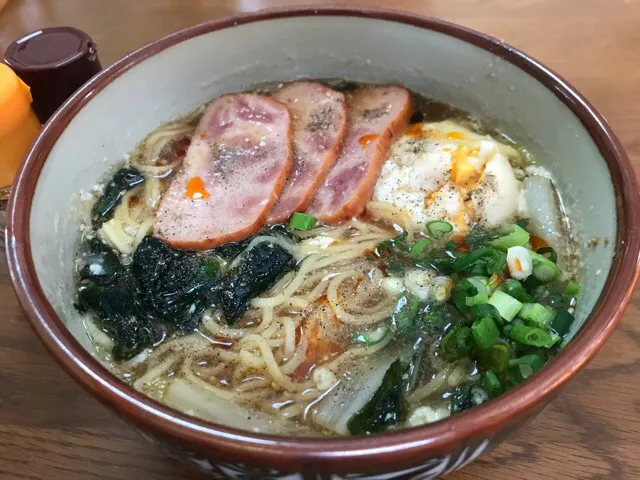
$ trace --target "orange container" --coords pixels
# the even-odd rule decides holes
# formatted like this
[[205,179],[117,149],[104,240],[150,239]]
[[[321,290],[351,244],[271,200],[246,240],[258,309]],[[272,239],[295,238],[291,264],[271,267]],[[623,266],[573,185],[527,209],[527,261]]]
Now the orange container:
[[23,82],[18,77],[7,65],[0,63],[0,194],[6,195],[20,165],[34,141],[40,132],[42,127],[31,107],[32,98],[29,87]]

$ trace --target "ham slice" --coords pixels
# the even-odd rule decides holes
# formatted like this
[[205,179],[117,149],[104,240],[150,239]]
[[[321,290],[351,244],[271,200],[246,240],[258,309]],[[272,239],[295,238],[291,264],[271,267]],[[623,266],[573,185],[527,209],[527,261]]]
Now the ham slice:
[[293,166],[291,139],[292,126],[289,111],[283,104],[269,97],[251,94],[234,94],[219,97],[207,107],[189,146],[182,168],[171,183],[160,204],[155,220],[154,235],[175,248],[194,250],[204,250],[246,238],[262,228],[270,211],[282,190]]
[[412,102],[410,93],[406,89],[396,86],[377,86],[361,88],[348,96],[348,127],[342,151],[321,187],[316,192],[307,209],[307,213],[318,218],[323,222],[329,224],[339,223],[360,214],[370,199],[392,141],[405,131],[412,114]]
[[347,113],[344,95],[316,82],[300,81],[286,85],[271,96],[281,102],[289,109],[293,119],[293,130],[294,168],[278,200],[268,218],[268,223],[283,223],[295,212],[303,212],[311,199],[313,194],[323,181],[336,160],[346,132],[347,122]]

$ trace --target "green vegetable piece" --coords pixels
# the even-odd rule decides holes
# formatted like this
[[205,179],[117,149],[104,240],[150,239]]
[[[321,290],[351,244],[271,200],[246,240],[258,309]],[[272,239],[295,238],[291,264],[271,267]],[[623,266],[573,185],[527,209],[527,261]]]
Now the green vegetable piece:
[[352,339],[353,343],[366,345],[369,346],[375,345],[385,339],[390,330],[390,326],[388,323],[384,323],[371,330],[362,332],[354,332],[352,335]]
[[464,314],[469,310],[469,306],[467,303],[467,298],[473,298],[480,294],[476,285],[467,279],[463,279],[456,285],[452,291],[451,296],[453,302],[460,312]]
[[487,303],[473,306],[469,309],[475,320],[479,320],[487,316],[492,318],[496,324],[500,325],[504,323],[504,321],[498,311],[493,305]]
[[516,224],[520,227],[524,229],[526,229],[526,228],[530,222],[529,219],[518,219],[516,222]]
[[474,347],[474,338],[472,330],[468,327],[462,326],[457,329],[455,333],[456,349],[457,353],[462,356],[467,355],[473,351]]
[[545,362],[543,358],[539,355],[534,353],[535,354],[529,354],[513,359],[509,361],[509,366],[513,366],[526,364],[531,366],[534,372],[537,372],[543,368]]
[[497,236],[494,230],[490,230],[480,227],[476,227],[469,232],[465,238],[465,243],[472,249],[476,249],[483,246],[487,245],[491,241],[497,238]]
[[249,250],[244,252],[237,266],[227,273],[220,283],[219,305],[225,314],[227,322],[231,327],[241,318],[248,307],[249,301],[268,290],[286,273],[295,268],[296,262],[294,257],[286,250],[278,244],[265,241],[257,244]]
[[567,284],[565,292],[566,295],[573,296],[577,296],[580,292],[581,286],[573,281],[571,279]]
[[480,349],[485,349],[491,346],[500,336],[500,331],[491,317],[486,317],[472,324],[471,330],[476,344]]
[[539,355],[533,354],[529,354],[510,361],[509,364],[510,364],[507,377],[508,377],[508,382],[512,385],[518,385],[539,371],[544,367],[544,360]]
[[205,275],[211,278],[218,278],[220,275],[220,270],[221,270],[219,261],[213,257],[206,256],[201,259],[202,267]]
[[493,273],[487,282],[487,287],[490,295],[495,291],[501,286],[503,282],[503,278],[497,273]]
[[518,323],[513,326],[509,333],[510,338],[522,344],[536,347],[551,348],[559,340],[559,336],[554,333],[552,333],[540,328],[527,326],[527,325]]
[[492,370],[488,370],[483,376],[482,381],[482,385],[484,390],[486,391],[490,398],[492,398],[498,395],[502,392],[503,388],[501,383],[496,375]]
[[479,352],[479,359],[481,364],[486,368],[494,371],[500,373],[504,372],[509,366],[509,362],[513,356],[512,352],[508,345],[498,342]]
[[380,432],[385,430],[389,427],[405,421],[408,411],[408,404],[404,394],[404,385],[403,378],[404,370],[401,362],[398,358],[390,366],[384,376],[382,383],[372,397],[362,409],[349,419],[347,426],[350,433],[354,435]]
[[552,321],[550,327],[555,333],[561,337],[564,337],[570,330],[571,326],[575,319],[573,315],[566,310],[559,310]]
[[501,273],[506,265],[507,261],[506,253],[493,249],[491,249],[485,257],[486,267],[487,273],[490,275]]
[[557,279],[561,273],[559,268],[555,263],[544,256],[530,251],[533,267],[533,277],[541,283],[549,283]]
[[418,298],[408,293],[404,293],[398,300],[395,311],[392,318],[393,323],[396,327],[398,332],[401,334],[406,334],[414,331],[420,305]]
[[544,306],[538,303],[525,303],[519,313],[519,316],[538,328],[546,329],[549,325],[554,316],[553,312]]
[[532,300],[530,296],[526,293],[522,285],[518,280],[514,279],[510,279],[503,282],[503,287],[510,296],[523,303],[530,303]]
[[498,229],[497,233],[501,235],[500,237],[490,242],[491,245],[505,252],[511,247],[524,245],[528,243],[530,238],[529,233],[518,225],[514,224],[505,226]]
[[426,227],[431,236],[432,236],[436,239],[440,239],[449,233],[453,232],[453,226],[448,222],[440,220],[435,220],[427,222]]
[[463,256],[458,258],[454,260],[453,264],[453,268],[455,272],[460,272],[469,268],[484,256],[491,253],[492,249],[488,247],[480,247]]
[[475,305],[487,303],[489,298],[488,289],[486,285],[487,279],[484,277],[471,277],[466,280],[472,284],[476,291],[476,293],[471,296],[467,295],[465,301],[467,306],[470,307]]
[[92,207],[91,215],[93,227],[97,229],[101,227],[102,223],[112,218],[115,211],[125,194],[130,190],[143,183],[145,179],[143,174],[136,169],[128,166],[117,171],[105,188],[102,195]]
[[523,304],[519,301],[507,294],[499,290],[492,294],[488,301],[488,303],[496,308],[500,314],[502,318],[508,322],[511,322],[522,308]]
[[557,254],[553,248],[551,247],[541,247],[535,252],[549,259],[552,263],[557,263]]
[[304,213],[295,212],[292,216],[289,222],[289,227],[293,230],[307,231],[312,229],[317,222],[317,218]]
[[430,239],[424,238],[417,241],[411,248],[410,253],[412,257],[417,259],[422,258],[423,254],[427,248],[431,246],[433,242]]

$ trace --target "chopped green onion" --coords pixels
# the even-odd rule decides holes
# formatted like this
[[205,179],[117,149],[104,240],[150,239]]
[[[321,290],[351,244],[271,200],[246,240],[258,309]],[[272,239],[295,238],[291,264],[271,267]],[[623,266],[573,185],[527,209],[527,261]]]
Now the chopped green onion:
[[474,339],[472,331],[469,327],[458,327],[455,337],[456,343],[456,350],[458,354],[462,355],[466,355],[472,352],[474,347]]
[[488,290],[485,283],[487,279],[483,277],[471,277],[466,280],[470,283],[475,287],[477,293],[470,295],[466,295],[465,302],[468,307],[476,305],[481,304],[487,303],[489,298]]
[[519,316],[528,321],[535,326],[541,328],[546,329],[554,316],[553,312],[544,306],[538,303],[525,303],[519,313]]
[[424,238],[417,241],[411,248],[410,254],[414,258],[420,258],[425,250],[431,246],[432,242],[430,239]]
[[211,256],[207,256],[202,259],[202,268],[206,276],[211,278],[215,278],[219,275],[220,271],[220,263],[215,257]]
[[501,393],[502,389],[502,385],[498,378],[492,370],[489,370],[483,375],[482,382],[483,389],[487,392],[490,397],[494,397]]
[[487,255],[486,262],[486,269],[489,274],[494,274],[502,272],[504,268],[507,263],[507,255],[503,252],[493,249],[492,248],[490,254]]
[[529,222],[529,219],[518,219],[516,222],[517,225],[524,229],[528,226]]
[[456,359],[459,355],[457,349],[457,337],[458,329],[454,328],[446,334],[440,343],[439,347],[442,355],[445,359]]
[[536,253],[540,254],[540,255],[544,256],[550,260],[555,263],[557,263],[557,255],[555,251],[552,247],[543,247],[538,249]]
[[492,318],[497,324],[501,324],[504,322],[500,314],[496,308],[492,305],[488,303],[471,306],[470,310],[474,318],[474,319],[478,320],[488,316]]
[[524,345],[539,347],[550,348],[559,340],[559,336],[537,327],[530,327],[524,324],[515,324],[509,332],[510,338]]
[[533,353],[533,354],[524,355],[524,356],[510,360],[509,362],[509,366],[524,365],[530,365],[535,372],[541,370],[544,365],[544,360],[537,354]]
[[531,298],[525,291],[522,285],[518,280],[514,279],[509,279],[504,282],[503,286],[507,293],[522,303],[526,303],[531,302]]
[[539,253],[530,252],[532,258],[533,268],[533,276],[539,281],[543,283],[548,283],[558,278],[561,272],[557,265],[552,261]]
[[489,294],[491,295],[494,291],[498,289],[503,282],[503,278],[498,274],[497,273],[493,273],[489,279],[487,283],[487,286],[489,290]]
[[440,220],[435,220],[427,222],[426,227],[430,234],[432,236],[437,239],[441,238],[447,234],[453,231],[453,226],[448,222]]
[[494,371],[500,373],[504,371],[508,368],[510,360],[512,359],[512,352],[508,345],[497,342],[486,349],[479,351],[479,357],[480,363],[486,368]]
[[289,227],[294,230],[308,231],[312,229],[317,221],[317,218],[303,213],[296,212],[292,216],[289,222]]
[[502,236],[490,242],[491,245],[501,250],[505,251],[511,247],[524,245],[528,243],[530,237],[529,233],[518,225],[514,224],[505,226],[498,229],[498,233],[502,235]]
[[395,313],[393,315],[392,320],[398,331],[398,332],[402,334],[411,332],[413,330],[420,305],[419,300],[414,296],[410,294],[406,294],[400,297],[396,305]]
[[564,337],[569,331],[571,326],[574,321],[574,316],[566,310],[559,310],[552,321],[550,327],[558,336]]
[[581,286],[578,284],[571,280],[567,283],[566,289],[565,291],[566,295],[573,296],[577,296],[580,292]]
[[384,323],[372,330],[367,331],[358,333],[357,331],[352,334],[352,339],[353,343],[362,344],[369,346],[374,345],[382,341],[387,335],[390,329],[389,323]]
[[493,293],[487,302],[496,308],[500,314],[502,318],[508,322],[512,321],[521,309],[524,304],[507,294],[499,290]]
[[500,331],[491,317],[486,317],[474,323],[471,328],[472,334],[477,346],[481,349],[485,349],[491,346],[500,336]]
[[453,261],[453,269],[458,272],[464,270],[468,268],[485,255],[489,254],[494,249],[487,247],[480,247],[463,256],[458,258]]

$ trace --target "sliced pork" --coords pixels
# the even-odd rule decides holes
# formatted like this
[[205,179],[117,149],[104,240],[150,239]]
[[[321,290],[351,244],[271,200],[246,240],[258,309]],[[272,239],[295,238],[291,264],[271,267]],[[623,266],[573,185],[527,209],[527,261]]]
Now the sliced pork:
[[286,85],[271,96],[288,107],[293,119],[293,132],[294,168],[276,204],[268,217],[268,223],[283,223],[295,212],[304,211],[310,201],[313,194],[320,185],[335,162],[343,142],[347,125],[347,113],[344,95],[316,82],[299,81]]
[[316,192],[307,209],[308,213],[329,224],[338,223],[360,214],[370,199],[392,141],[405,131],[412,113],[412,102],[410,93],[406,89],[396,86],[364,87],[348,95],[348,127],[341,153],[322,185]]
[[288,109],[281,103],[269,97],[251,94],[234,94],[219,97],[207,107],[193,137],[181,170],[172,181],[160,204],[155,221],[154,235],[175,248],[194,250],[204,250],[246,238],[261,228],[284,186],[293,166],[293,158],[291,145],[292,123]]

